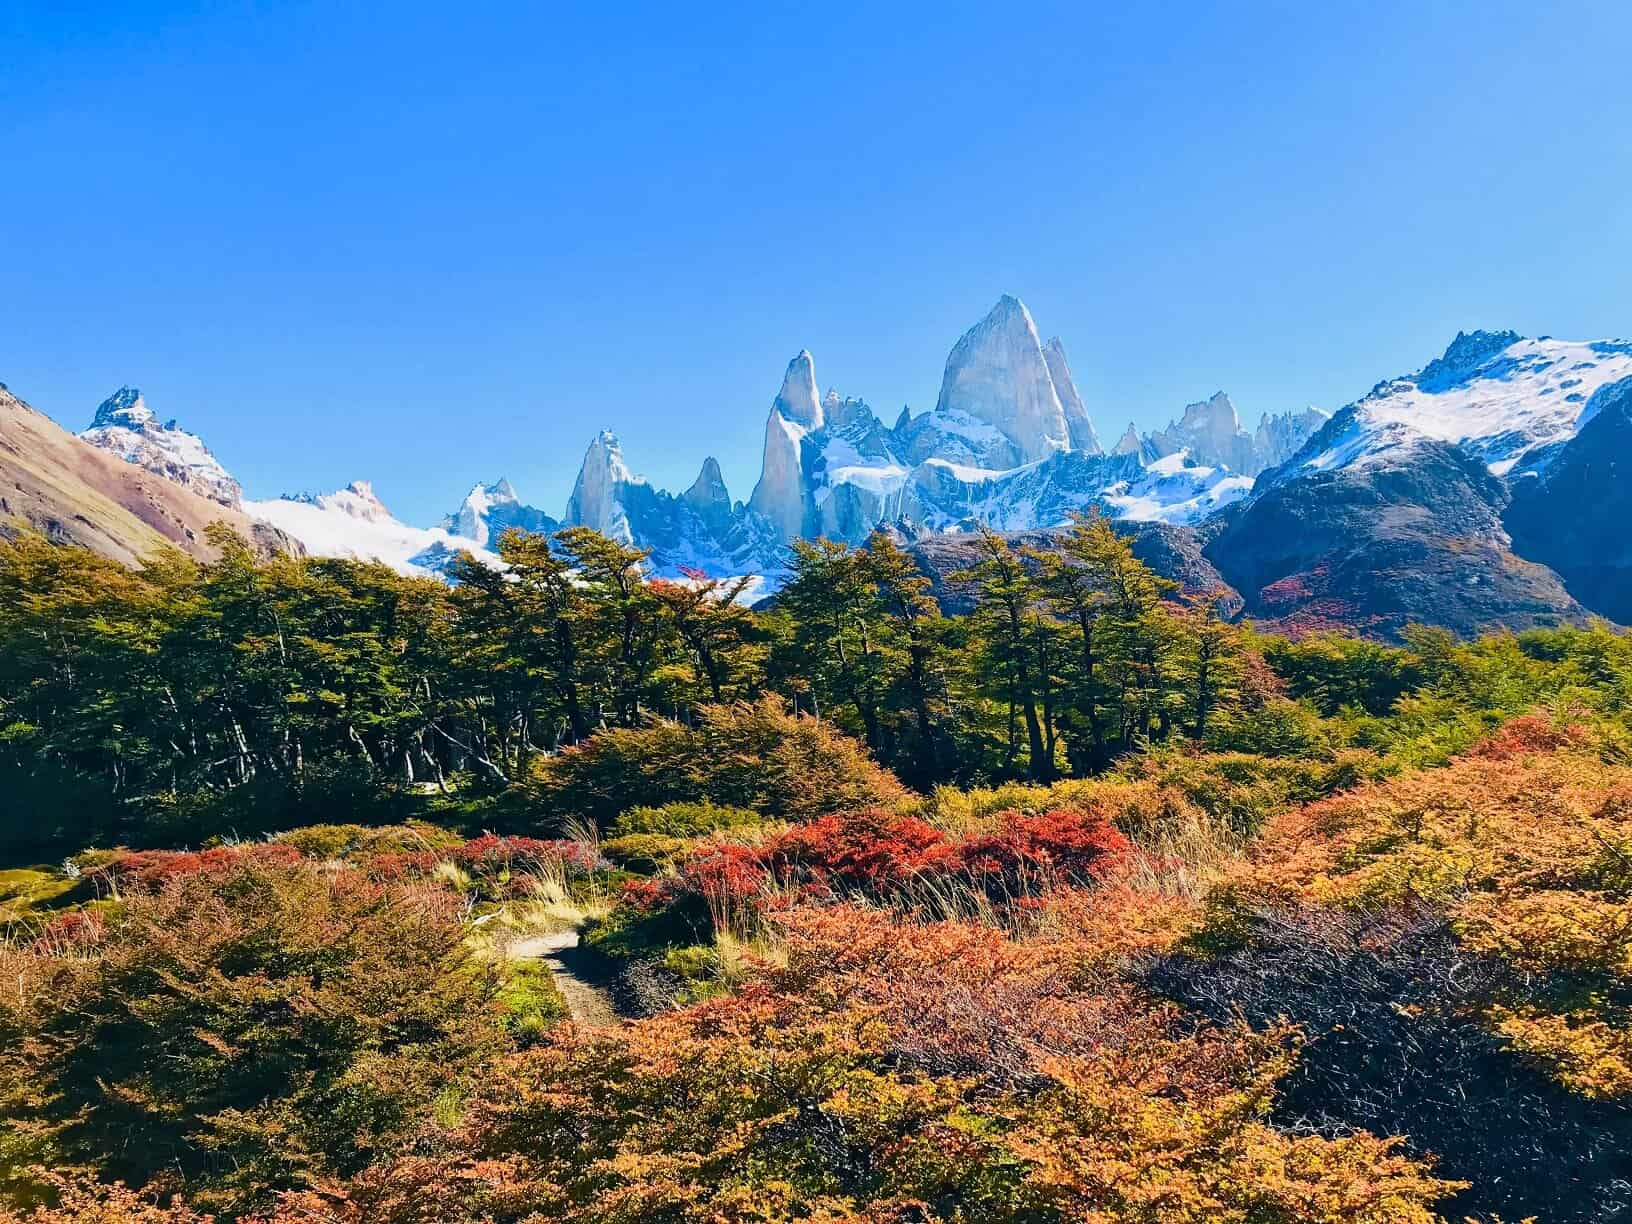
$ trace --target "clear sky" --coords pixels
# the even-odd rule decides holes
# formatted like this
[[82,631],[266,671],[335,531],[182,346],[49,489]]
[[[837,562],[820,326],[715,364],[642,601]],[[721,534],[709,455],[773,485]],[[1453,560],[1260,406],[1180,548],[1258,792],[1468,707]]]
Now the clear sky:
[[1246,417],[1314,402],[1331,409],[1434,356],[1460,326],[1591,338],[1632,334],[1632,4],[1604,3],[906,4],[231,3],[209,4],[0,0],[0,382],[74,429],[121,382],[141,385],[155,410],[199,432],[257,497],[369,478],[400,517],[430,523],[474,482],[508,474],[526,499],[559,514],[592,433],[615,429],[634,468],[679,489],[712,451],[738,498],[757,477],[764,416],[791,354],[811,347],[819,379],[893,414],[932,407],[947,349],[1005,291],[1026,300],[1045,335],[1060,333],[1101,434],[1162,424],[1188,401],[1225,387]]

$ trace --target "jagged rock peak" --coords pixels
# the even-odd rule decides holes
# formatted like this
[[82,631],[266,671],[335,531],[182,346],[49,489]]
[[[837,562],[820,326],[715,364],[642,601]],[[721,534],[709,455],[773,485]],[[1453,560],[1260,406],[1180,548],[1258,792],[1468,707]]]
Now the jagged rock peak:
[[612,538],[627,541],[629,537],[628,523],[618,496],[620,486],[639,482],[624,460],[618,439],[611,431],[603,430],[590,443],[566,509],[565,522],[572,525],[588,526]]
[[804,483],[803,448],[805,436],[819,429],[823,421],[822,407],[817,397],[813,360],[808,350],[802,350],[789,364],[781,388],[768,414],[763,445],[761,474],[750,497],[749,508],[769,521],[785,542],[802,535],[810,507],[810,493]]
[[1417,376],[1416,382],[1425,389],[1430,389],[1439,384],[1449,384],[1468,374],[1522,338],[1517,332],[1510,330],[1494,331],[1476,330],[1471,332],[1459,331],[1441,356],[1428,363]]
[[611,430],[602,430],[597,434],[586,450],[583,468],[597,467],[614,474],[620,479],[632,479],[632,474],[629,470],[622,454],[620,441]]
[[1241,424],[1235,407],[1226,392],[1219,390],[1206,400],[1187,405],[1183,416],[1182,425],[1187,428],[1202,428],[1221,438],[1232,436],[1241,430]]
[[91,428],[118,426],[133,428],[156,422],[156,416],[147,406],[139,388],[124,385],[101,403],[96,411]]
[[102,402],[97,409],[91,426],[79,435],[84,441],[209,499],[236,509],[242,506],[242,489],[198,436],[179,428],[174,420],[161,424],[138,389],[126,385]]
[[1131,420],[1112,452],[1117,455],[1137,455],[1141,453],[1142,443],[1134,423]]
[[947,360],[936,412],[962,413],[996,427],[1017,449],[1025,462],[1037,460],[1071,448],[1071,432],[1033,319],[1020,299],[1004,294],[988,314],[956,343]]
[[1278,414],[1262,413],[1253,437],[1258,459],[1267,468],[1278,467],[1289,460],[1330,418],[1329,414],[1312,404],[1301,410],[1289,411]]
[[1103,453],[1103,448],[1073,379],[1062,342],[1059,337],[1052,337],[1044,345],[1045,360],[1065,415],[1072,449],[1092,454]]
[[699,509],[716,506],[730,506],[730,497],[716,457],[708,456],[704,461],[698,476],[682,497],[688,503]]
[[807,350],[802,350],[789,362],[782,386],[772,406],[783,416],[810,430],[820,429],[823,421],[822,405],[818,394],[812,354]]

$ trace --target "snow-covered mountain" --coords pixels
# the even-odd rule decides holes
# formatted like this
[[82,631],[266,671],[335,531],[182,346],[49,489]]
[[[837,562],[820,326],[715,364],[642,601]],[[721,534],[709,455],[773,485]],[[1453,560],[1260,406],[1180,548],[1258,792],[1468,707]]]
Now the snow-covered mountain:
[[[1167,429],[1141,438],[1134,429],[1107,455],[1076,383],[1061,339],[1044,340],[1024,303],[1006,295],[950,349],[934,407],[916,414],[904,407],[889,425],[864,400],[819,389],[812,353],[803,350],[791,360],[766,415],[760,476],[747,502],[732,500],[715,459],[706,459],[696,480],[683,494],[659,490],[632,468],[615,436],[602,432],[590,442],[566,509],[559,519],[522,501],[508,481],[475,484],[439,527],[415,527],[394,518],[362,481],[333,493],[250,502],[245,509],[295,536],[315,555],[374,557],[409,573],[441,573],[460,551],[491,558],[498,536],[509,527],[544,533],[582,524],[649,551],[655,573],[764,574],[772,585],[786,565],[790,540],[821,536],[859,543],[880,525],[932,532],[967,532],[983,524],[1014,531],[1059,526],[1090,505],[1131,520],[1189,524],[1245,495],[1258,471],[1286,459],[1325,419],[1315,411],[1261,419],[1256,435],[1246,434],[1227,395],[1193,405]],[[239,487],[194,435],[157,421],[136,392],[126,389],[102,405],[86,438],[137,464],[235,505]]]
[[522,503],[510,482],[502,477],[493,484],[478,483],[474,485],[457,510],[445,517],[441,527],[447,532],[469,541],[479,548],[490,548],[499,535],[512,528],[532,532],[548,534],[558,530],[561,524],[540,509]]
[[1426,440],[1449,443],[1484,464],[1494,476],[1504,477],[1545,465],[1549,453],[1573,437],[1592,416],[1591,403],[1598,390],[1632,375],[1632,343],[1617,341],[1577,342],[1522,338],[1512,331],[1458,333],[1444,354],[1415,374],[1381,382],[1369,394],[1340,411],[1270,476],[1269,483],[1280,483],[1306,473],[1393,462]]
[[418,528],[397,520],[375,494],[369,481],[355,481],[341,490],[324,494],[303,493],[244,503],[245,512],[280,529],[301,542],[310,555],[381,561],[402,573],[414,575],[441,575],[461,552],[496,561],[494,554],[472,539],[453,534],[446,528]]
[[1112,454],[1106,455],[1058,338],[1044,342],[1027,308],[1007,295],[957,342],[948,356],[935,408],[914,416],[907,408],[888,427],[864,401],[831,391],[818,398],[814,357],[804,350],[791,361],[765,421],[761,476],[745,510],[762,518],[780,540],[819,536],[858,542],[879,525],[902,525],[916,530],[963,531],[984,524],[1013,531],[1056,526],[1090,505],[1129,519],[1190,524],[1247,493],[1257,472],[1283,460],[1326,420],[1317,409],[1262,418],[1256,435],[1245,433],[1226,394],[1192,407],[1167,430],[1142,439],[1131,426]]
[[1611,542],[1624,536],[1623,498],[1615,495],[1632,433],[1616,426],[1592,428],[1605,411],[1621,420],[1632,397],[1632,343],[1524,339],[1512,332],[1459,333],[1444,353],[1413,375],[1388,380],[1340,411],[1281,463],[1260,475],[1249,497],[1220,517],[1205,552],[1245,600],[1247,613],[1292,629],[1338,624],[1392,637],[1412,622],[1446,625],[1465,633],[1498,624],[1516,628],[1582,619],[1588,609],[1623,616],[1632,604],[1616,593],[1627,588],[1629,562]]
[[98,407],[91,426],[80,434],[85,441],[218,503],[237,509],[242,503],[242,489],[197,436],[180,428],[174,420],[161,424],[136,387],[121,387]]
[[[395,518],[362,482],[335,493],[246,503],[245,510],[296,538],[317,555],[376,557],[408,573],[443,573],[461,552],[494,561],[497,537],[509,528],[546,533],[581,524],[648,551],[657,574],[761,575],[772,588],[786,570],[789,541],[820,536],[858,543],[881,526],[919,541],[991,527],[1022,533],[1056,528],[1087,507],[1173,533],[1208,524],[1193,540],[1257,615],[1295,625],[1331,617],[1393,633],[1408,616],[1434,615],[1444,623],[1542,623],[1579,612],[1554,573],[1516,557],[1503,524],[1509,501],[1537,558],[1548,515],[1599,478],[1583,430],[1615,393],[1613,421],[1592,436],[1626,440],[1632,344],[1524,339],[1511,332],[1466,332],[1415,375],[1387,380],[1330,418],[1316,408],[1262,415],[1250,432],[1224,391],[1186,406],[1166,427],[1143,434],[1131,424],[1106,451],[1059,339],[1044,340],[1024,303],[1005,296],[949,351],[934,407],[885,420],[863,399],[820,388],[813,354],[802,350],[789,362],[765,416],[760,476],[747,500],[733,500],[714,458],[680,494],[660,489],[638,473],[611,432],[593,437],[561,517],[525,503],[507,480],[475,484],[439,527],[414,527]],[[238,486],[194,435],[157,421],[136,392],[126,389],[101,406],[86,439],[183,484],[235,500]],[[1561,572],[1604,585],[1580,543]],[[1592,507],[1580,507],[1579,540],[1596,540]],[[1571,474],[1552,479],[1548,469],[1562,454]]]

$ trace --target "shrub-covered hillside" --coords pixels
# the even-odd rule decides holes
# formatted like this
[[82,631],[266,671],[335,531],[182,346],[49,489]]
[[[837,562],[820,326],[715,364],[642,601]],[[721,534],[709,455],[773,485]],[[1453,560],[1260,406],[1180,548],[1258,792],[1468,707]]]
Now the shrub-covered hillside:
[[742,609],[719,584],[644,583],[637,553],[585,531],[504,540],[510,573],[468,570],[452,589],[351,561],[255,560],[229,540],[210,566],[168,555],[135,572],[27,539],[0,548],[0,1220],[312,1222],[1184,1222],[1600,1221],[1632,1214],[1632,642],[1607,625],[1461,641],[1419,629],[1398,649],[1338,636],[1267,638],[1175,600],[1102,521],[1084,520],[1067,559],[1025,556],[986,536],[968,617],[943,617],[894,546],[800,545],[794,582],[773,612]]

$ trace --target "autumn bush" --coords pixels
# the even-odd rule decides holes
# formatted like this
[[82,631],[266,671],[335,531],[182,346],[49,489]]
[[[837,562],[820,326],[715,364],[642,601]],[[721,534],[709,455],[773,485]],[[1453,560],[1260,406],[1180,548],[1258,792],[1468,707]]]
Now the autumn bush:
[[457,901],[440,891],[371,882],[358,873],[242,852],[204,870],[164,875],[105,912],[94,938],[1,944],[0,1051],[2,1179],[27,1197],[29,1163],[123,1181],[149,1195],[183,1192],[199,1206],[236,1213],[278,1191],[358,1171],[429,1114],[435,1097],[498,1032],[485,1017],[494,982],[467,954]]
[[610,830],[613,836],[652,834],[673,837],[699,837],[725,829],[744,827],[761,822],[764,818],[752,808],[723,806],[706,800],[699,802],[675,802],[656,807],[636,807],[618,815]]
[[286,867],[302,861],[302,853],[297,847],[278,843],[241,843],[216,846],[197,851],[173,851],[167,850],[127,851],[116,853],[91,872],[92,879],[115,891],[133,889],[151,890],[161,888],[169,881],[189,876],[228,872],[247,863]]
[[737,994],[613,1031],[560,1030],[537,1048],[499,1060],[464,1105],[462,1121],[414,1155],[374,1167],[344,1185],[287,1200],[280,1220],[461,1221],[802,1220],[1057,1222],[1340,1221],[1356,1224],[1428,1224],[1434,1200],[1454,1189],[1387,1141],[1362,1133],[1333,1137],[1284,1134],[1260,1118],[1294,1057],[1288,1033],[1186,1023],[1174,1010],[1084,985],[1054,943],[1017,943],[990,929],[957,923],[899,925],[876,912],[843,907],[789,915],[789,963]]
[[678,803],[706,803],[749,809],[768,817],[798,821],[833,811],[902,802],[907,794],[900,782],[871,759],[863,746],[822,720],[789,714],[775,697],[758,702],[703,707],[694,726],[659,721],[645,727],[608,729],[553,756],[539,758],[528,788],[536,807],[552,820],[589,819],[605,830],[631,809]]
[[1626,1154],[1632,1123],[1632,769],[1604,761],[1602,746],[1586,727],[1535,714],[1501,724],[1444,768],[1415,770],[1291,810],[1271,820],[1250,857],[1212,892],[1208,920],[1183,949],[1167,949],[1148,971],[1148,982],[1205,1015],[1271,1025],[1288,1018],[1301,1026],[1309,1043],[1282,1096],[1280,1120],[1333,1133],[1354,1125],[1407,1134],[1415,1150],[1439,1153],[1446,1173],[1474,1183],[1456,1202],[1463,1210],[1576,1221],[1607,1219],[1632,1209]]
[[605,864],[594,846],[573,839],[543,839],[485,834],[476,838],[434,848],[375,855],[363,864],[369,877],[379,880],[425,880],[437,876],[440,868],[452,866],[478,890],[496,899],[514,895],[525,887],[527,877],[542,872],[561,879],[583,878]]
[[916,817],[871,808],[862,812],[834,813],[789,828],[758,844],[706,842],[678,863],[676,872],[628,886],[625,903],[648,914],[663,911],[678,931],[695,938],[714,931],[752,927],[763,913],[795,899],[863,899],[921,912],[959,912],[961,898],[1001,909],[1061,886],[1092,883],[1105,877],[1132,853],[1132,844],[1101,815],[1063,810],[1036,814],[1009,812],[998,816],[989,832],[957,839]]

